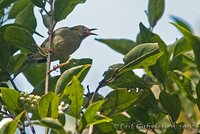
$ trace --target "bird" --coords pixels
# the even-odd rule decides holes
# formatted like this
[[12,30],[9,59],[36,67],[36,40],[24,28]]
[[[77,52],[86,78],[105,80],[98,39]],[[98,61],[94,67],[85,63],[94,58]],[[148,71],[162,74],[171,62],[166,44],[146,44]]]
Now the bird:
[[82,25],[77,25],[79,26],[69,27],[62,27],[54,31],[52,35],[52,42],[49,49],[48,44],[49,46],[49,37],[44,41],[40,47],[38,45],[38,49],[37,52],[31,53],[28,54],[28,59],[33,61],[37,61],[37,63],[43,63],[47,61],[48,53],[49,52],[51,53],[50,60],[51,61],[53,61],[58,60],[64,56],[68,57],[69,56],[77,50],[80,46],[83,40],[87,37],[91,35],[96,35],[98,34],[91,32],[98,29],[94,28],[90,29]]

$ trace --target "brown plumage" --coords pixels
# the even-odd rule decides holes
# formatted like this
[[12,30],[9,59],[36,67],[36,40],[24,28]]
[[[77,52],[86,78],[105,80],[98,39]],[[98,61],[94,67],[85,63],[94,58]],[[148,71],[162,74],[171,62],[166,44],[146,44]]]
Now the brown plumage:
[[84,39],[90,35],[95,35],[97,34],[90,32],[97,29],[90,29],[84,26],[80,25],[79,26],[75,26],[70,28],[66,27],[63,27],[58,29],[54,32],[52,36],[52,41],[51,48],[52,49],[48,50],[49,38],[46,39],[38,49],[38,52],[28,54],[28,58],[31,60],[34,60],[38,62],[38,63],[43,62],[45,62],[47,57],[48,51],[52,52],[51,53],[51,61],[59,60],[62,57],[67,57],[76,51],[79,47],[83,39]]

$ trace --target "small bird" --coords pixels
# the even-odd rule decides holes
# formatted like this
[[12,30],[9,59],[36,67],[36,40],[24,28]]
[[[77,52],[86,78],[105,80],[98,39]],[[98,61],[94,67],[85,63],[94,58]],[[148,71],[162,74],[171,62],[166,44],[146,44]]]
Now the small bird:
[[67,57],[73,53],[78,49],[80,45],[83,40],[84,39],[90,35],[98,35],[90,31],[96,30],[98,29],[94,28],[90,29],[84,26],[80,25],[69,28],[67,27],[63,27],[58,29],[54,32],[53,33],[52,38],[52,42],[49,50],[48,50],[49,38],[48,38],[44,41],[40,47],[38,47],[38,51],[36,53],[32,53],[28,54],[28,58],[31,60],[37,61],[39,63],[46,62],[47,60],[47,58],[48,52],[51,52],[51,61],[59,60],[60,58],[65,56]]

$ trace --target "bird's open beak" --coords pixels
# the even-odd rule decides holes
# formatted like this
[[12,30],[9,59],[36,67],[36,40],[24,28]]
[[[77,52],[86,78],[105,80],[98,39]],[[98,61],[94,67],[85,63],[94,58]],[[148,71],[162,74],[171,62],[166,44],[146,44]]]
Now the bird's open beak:
[[93,31],[98,29],[96,28],[91,28],[93,29],[89,29],[89,35],[99,35],[90,31]]

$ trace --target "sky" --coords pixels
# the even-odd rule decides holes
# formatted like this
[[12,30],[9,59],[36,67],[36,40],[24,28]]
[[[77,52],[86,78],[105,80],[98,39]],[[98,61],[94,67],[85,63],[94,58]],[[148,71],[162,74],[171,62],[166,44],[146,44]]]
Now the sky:
[[[102,74],[107,70],[110,65],[118,63],[122,63],[123,55],[117,53],[109,48],[105,45],[99,42],[95,41],[95,38],[117,39],[122,38],[134,40],[139,31],[139,23],[142,22],[148,27],[149,26],[147,17],[144,11],[147,10],[148,0],[88,0],[83,4],[78,5],[70,15],[64,20],[60,22],[56,25],[56,29],[62,27],[69,27],[77,25],[84,25],[90,28],[99,28],[96,32],[99,36],[91,36],[87,38],[82,42],[81,46],[75,53],[70,56],[73,58],[89,58],[93,59],[93,64],[86,78],[82,83],[85,88],[89,84],[90,90],[94,91],[98,84],[102,79]],[[165,5],[166,5],[164,14],[155,27],[153,31],[161,36],[161,37],[167,44],[171,44],[175,42],[176,38],[180,38],[182,36],[176,28],[168,22],[172,22],[169,15],[174,15],[182,18],[188,21],[194,30],[196,34],[200,33],[200,12],[199,7],[200,3],[199,0],[166,0]],[[15,80],[19,89],[25,89],[23,90],[29,92],[33,89],[21,74]],[[37,20],[38,26],[36,31],[47,37],[47,29],[42,25],[42,21],[41,16],[38,12],[38,9],[35,9],[35,15],[37,16]],[[40,44],[46,39],[37,36],[33,36],[38,44]],[[111,90],[107,87],[100,89],[100,93],[106,94]],[[140,69],[135,72],[140,76],[141,76],[143,72]]]
[[[95,41],[95,38],[113,39],[117,39],[121,38],[130,39],[135,41],[136,36],[139,31],[139,23],[142,22],[148,27],[149,26],[147,17],[144,10],[147,10],[148,0],[88,0],[83,4],[79,4],[67,18],[57,24],[55,29],[62,27],[69,27],[77,25],[84,25],[90,28],[99,28],[95,32],[100,36],[91,36],[87,38],[82,42],[81,47],[70,57],[79,59],[82,58],[89,58],[93,59],[93,64],[86,78],[83,82],[83,87],[89,85],[90,90],[94,90],[98,86],[98,82],[102,81],[102,74],[107,70],[110,65],[117,63],[122,63],[123,55],[120,54],[112,50],[105,45],[99,42]],[[200,29],[199,25],[200,19],[200,10],[197,10],[199,5],[199,0],[193,0],[190,1],[186,0],[166,0],[165,5],[166,5],[164,14],[155,27],[154,32],[160,35],[163,40],[168,44],[172,44],[176,39],[182,36],[175,27],[170,24],[171,21],[170,16],[173,15],[180,17],[188,21],[195,30],[196,34]],[[23,89],[28,92],[32,91],[33,87],[32,88],[21,74],[15,80],[19,89]],[[37,17],[38,28],[35,30],[46,37],[48,37],[47,30],[43,25],[41,16],[38,11],[40,9],[35,9],[35,14]],[[40,44],[46,39],[37,36],[33,36],[38,44]],[[106,94],[110,91],[109,88],[105,87],[100,90],[100,93]],[[140,70],[136,70],[136,73],[140,76],[144,73]],[[52,64],[58,64],[58,62]]]

